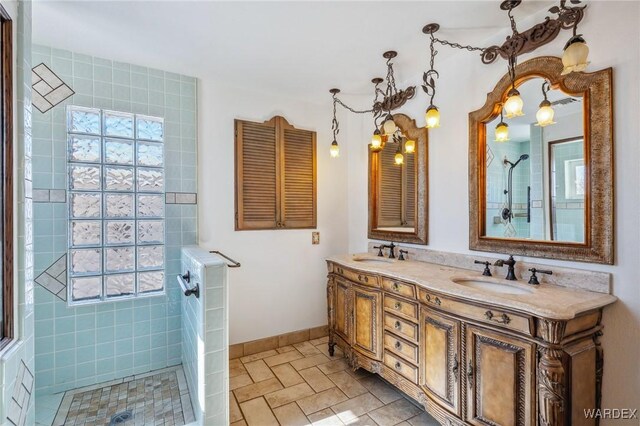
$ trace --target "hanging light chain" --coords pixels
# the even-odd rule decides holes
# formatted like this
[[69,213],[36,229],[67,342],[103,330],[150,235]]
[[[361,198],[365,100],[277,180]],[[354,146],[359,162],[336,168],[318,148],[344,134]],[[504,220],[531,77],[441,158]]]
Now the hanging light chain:
[[337,103],[341,101],[336,97],[336,93],[333,93],[333,118],[332,122],[333,140],[336,141],[337,134],[339,133],[339,123],[337,119]]
[[433,106],[433,99],[434,99],[436,90],[434,77],[439,78],[439,73],[435,69],[434,65],[435,57],[439,52],[435,49],[436,38],[430,33],[431,40],[430,45],[430,69],[423,74],[423,90],[430,98],[430,106]]

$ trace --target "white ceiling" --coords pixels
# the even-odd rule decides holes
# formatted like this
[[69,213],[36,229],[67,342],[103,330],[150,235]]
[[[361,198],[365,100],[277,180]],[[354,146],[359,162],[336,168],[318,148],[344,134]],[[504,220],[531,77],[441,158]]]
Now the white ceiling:
[[[396,1],[374,2],[348,1],[297,2],[269,1],[265,2],[145,1],[65,1],[35,0],[33,4],[33,42],[203,78],[212,78],[228,84],[244,86],[254,90],[279,91],[292,96],[325,96],[329,88],[339,86],[344,93],[367,94],[371,91],[370,78],[377,76],[384,77],[385,69],[382,52],[391,49],[398,50],[396,80],[413,79],[428,65],[428,38],[420,30],[429,22],[439,22],[441,26],[440,36],[464,43],[480,43],[508,27],[507,15],[499,9],[499,1],[426,1],[414,2]],[[528,0],[515,10],[518,20],[547,8],[555,2]],[[439,61],[455,51],[443,48],[438,56]]]

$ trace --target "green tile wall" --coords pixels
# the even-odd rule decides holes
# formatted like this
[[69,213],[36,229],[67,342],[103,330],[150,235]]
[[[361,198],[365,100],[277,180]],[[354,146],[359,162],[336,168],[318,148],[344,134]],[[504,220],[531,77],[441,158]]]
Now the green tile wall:
[[[181,296],[175,277],[180,270],[180,247],[197,243],[197,205],[168,204],[166,208],[166,295],[142,299],[102,303],[94,305],[71,307],[40,286],[35,287],[35,349],[36,393],[41,394],[52,393],[178,364],[181,360]],[[33,112],[34,189],[67,189],[65,106],[69,104],[165,117],[165,184],[167,192],[196,192],[196,80],[190,77],[53,48],[35,45],[32,54],[33,64],[45,63],[77,92],[74,96],[45,114]],[[34,208],[35,268],[36,276],[62,255],[67,248],[67,203],[35,203]]]

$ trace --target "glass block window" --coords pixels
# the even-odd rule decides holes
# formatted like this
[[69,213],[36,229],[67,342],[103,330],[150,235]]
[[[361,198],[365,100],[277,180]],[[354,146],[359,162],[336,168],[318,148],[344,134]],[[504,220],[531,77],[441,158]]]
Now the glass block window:
[[111,111],[71,106],[67,108],[69,200],[69,244],[68,287],[70,303],[91,302],[156,294],[164,292],[165,272],[164,171],[163,118]]

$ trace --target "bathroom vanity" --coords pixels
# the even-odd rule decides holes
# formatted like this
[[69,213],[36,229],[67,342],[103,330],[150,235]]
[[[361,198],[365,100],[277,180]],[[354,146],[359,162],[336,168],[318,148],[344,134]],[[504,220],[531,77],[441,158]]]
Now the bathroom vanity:
[[423,405],[428,412],[444,425],[578,425],[597,424],[595,419],[586,419],[583,410],[600,406],[603,365],[603,351],[599,341],[603,308],[616,300],[615,296],[543,284],[536,286],[481,275],[472,271],[416,261],[398,261],[365,254],[337,256],[328,259],[328,287],[329,350],[332,354],[336,345],[342,349],[350,366],[376,373]]

